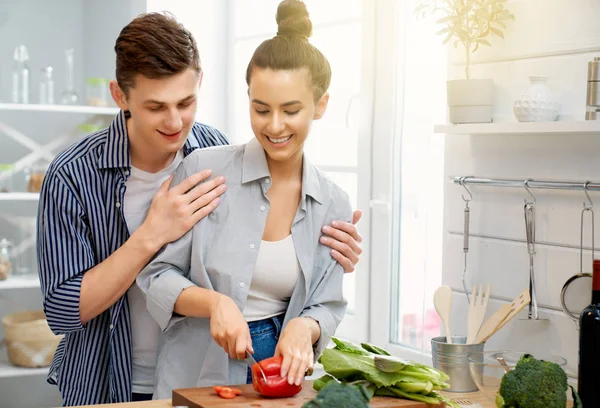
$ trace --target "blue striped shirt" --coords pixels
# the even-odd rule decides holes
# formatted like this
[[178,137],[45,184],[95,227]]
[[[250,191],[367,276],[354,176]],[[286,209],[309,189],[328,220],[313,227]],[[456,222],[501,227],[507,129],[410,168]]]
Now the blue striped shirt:
[[[131,169],[125,112],[121,111],[109,127],[85,138],[58,155],[51,164],[45,176],[40,196],[37,237],[38,265],[45,311],[49,326],[55,334],[65,334],[58,347],[49,371],[48,382],[58,386],[65,406],[131,401],[131,330],[127,295],[123,296],[107,310],[88,322],[85,326],[81,323],[79,309],[81,284],[84,273],[103,261],[119,248],[129,237],[123,213],[123,202],[126,188],[125,184]],[[195,122],[183,148],[185,156],[198,148],[228,144],[227,138],[214,128]]]

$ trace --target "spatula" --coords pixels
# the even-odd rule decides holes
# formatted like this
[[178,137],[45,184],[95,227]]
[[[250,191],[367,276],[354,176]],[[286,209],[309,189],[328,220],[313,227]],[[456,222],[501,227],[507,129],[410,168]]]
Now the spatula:
[[446,340],[448,344],[452,344],[449,320],[450,320],[450,315],[452,300],[452,291],[449,286],[443,285],[436,290],[434,294],[434,306],[444,326],[446,334]]
[[480,330],[476,338],[475,343],[480,343],[488,339],[511,320],[528,305],[531,300],[528,289],[523,292],[509,304],[504,305],[486,321]]
[[506,303],[501,306],[497,311],[484,322],[479,331],[477,335],[474,343],[477,344],[481,343],[489,339],[496,329],[508,315],[511,311],[511,304]]

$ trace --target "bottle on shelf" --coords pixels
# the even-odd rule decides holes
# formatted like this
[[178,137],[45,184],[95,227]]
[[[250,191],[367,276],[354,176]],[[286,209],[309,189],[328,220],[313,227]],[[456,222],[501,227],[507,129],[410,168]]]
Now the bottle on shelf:
[[600,260],[596,258],[593,262],[592,295],[592,300],[590,305],[583,310],[580,316],[579,362],[578,377],[578,391],[584,407],[600,407],[600,388],[597,383],[597,373],[600,366]]
[[67,81],[66,86],[67,86],[66,90],[62,92],[61,97],[61,104],[66,105],[77,105],[79,101],[79,98],[74,88],[74,49],[66,49],[65,53],[67,65],[67,74],[66,79]]
[[53,69],[50,65],[41,69],[41,76],[39,92],[40,92],[39,99],[39,104],[54,104],[54,81],[52,75]]
[[25,104],[29,103],[30,79],[30,72],[27,63],[29,59],[27,48],[23,45],[21,45],[15,48],[13,56],[14,61],[14,65],[12,83],[12,103],[21,103]]

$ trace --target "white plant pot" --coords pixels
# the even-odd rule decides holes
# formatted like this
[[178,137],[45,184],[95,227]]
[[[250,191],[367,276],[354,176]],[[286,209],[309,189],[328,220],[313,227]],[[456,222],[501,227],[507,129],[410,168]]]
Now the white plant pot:
[[447,81],[447,96],[449,119],[450,123],[487,123],[492,122],[492,109],[494,94],[494,84],[492,79],[463,79]]

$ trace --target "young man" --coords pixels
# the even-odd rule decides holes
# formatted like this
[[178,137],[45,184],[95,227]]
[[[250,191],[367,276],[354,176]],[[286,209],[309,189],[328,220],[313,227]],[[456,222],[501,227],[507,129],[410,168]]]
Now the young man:
[[[220,177],[211,178],[210,169],[193,175],[176,187],[169,189],[173,173],[182,159],[196,148],[227,144],[227,139],[216,129],[194,122],[197,95],[202,77],[197,47],[191,34],[172,18],[159,14],[147,14],[136,18],[122,30],[116,42],[116,80],[110,84],[113,99],[122,110],[109,127],[85,138],[57,156],[47,172],[41,193],[38,218],[38,262],[46,316],[53,332],[65,335],[55,354],[48,381],[58,386],[66,406],[150,399],[152,394],[160,329],[147,312],[145,301],[134,282],[139,272],[165,244],[176,240],[219,205],[219,196],[226,191],[225,181]],[[322,242],[332,248],[332,254],[348,271],[352,271],[361,251],[357,243],[361,240],[353,224],[339,223],[336,228],[324,227]]]

